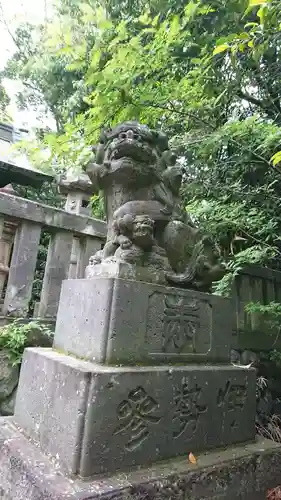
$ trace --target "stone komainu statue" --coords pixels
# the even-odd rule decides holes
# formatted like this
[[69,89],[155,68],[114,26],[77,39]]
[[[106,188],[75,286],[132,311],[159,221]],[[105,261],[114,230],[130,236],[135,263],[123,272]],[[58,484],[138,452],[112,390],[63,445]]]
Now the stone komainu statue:
[[94,192],[103,191],[108,228],[106,243],[104,249],[92,257],[86,272],[87,277],[97,276],[99,267],[122,264],[123,269],[130,270],[129,275],[125,273],[124,277],[130,277],[133,269],[146,270],[144,279],[158,283],[210,292],[213,282],[222,279],[225,267],[219,262],[219,256],[210,238],[194,226],[188,215],[182,208],[180,193],[182,178],[182,170],[176,163],[176,155],[169,149],[167,136],[136,122],[126,122],[106,131],[101,136],[99,145],[95,149],[95,161],[88,164],[86,171],[92,182]]

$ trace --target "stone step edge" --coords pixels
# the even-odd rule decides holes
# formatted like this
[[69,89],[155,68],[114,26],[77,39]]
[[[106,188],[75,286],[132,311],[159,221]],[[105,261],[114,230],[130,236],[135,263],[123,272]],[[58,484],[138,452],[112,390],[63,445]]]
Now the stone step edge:
[[[196,500],[208,498],[229,500],[254,498],[258,500],[264,498],[264,492],[281,484],[281,445],[258,437],[256,442],[198,454],[196,464],[190,464],[188,457],[190,451],[187,447],[187,456],[158,463],[148,468],[139,468],[128,473],[120,473],[104,476],[96,476],[90,480],[83,481],[78,478],[69,478],[61,474],[54,461],[50,460],[14,426],[12,417],[0,418],[0,498],[11,500],[15,498],[29,500],[40,499],[57,500],[133,500],[168,499],[179,500],[187,497],[182,494],[192,494],[192,499]],[[210,490],[216,495],[210,496]]]

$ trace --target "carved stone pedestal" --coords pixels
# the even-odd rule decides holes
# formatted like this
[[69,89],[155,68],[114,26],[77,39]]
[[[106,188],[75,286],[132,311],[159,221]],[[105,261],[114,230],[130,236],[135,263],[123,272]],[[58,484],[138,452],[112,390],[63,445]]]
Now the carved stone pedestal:
[[197,366],[119,367],[103,366],[83,361],[48,350],[48,349],[26,349],[22,368],[15,413],[15,422],[23,429],[25,434],[38,442],[43,452],[54,457],[65,472],[86,477],[99,473],[127,470],[136,465],[148,465],[157,461],[186,454],[188,450],[198,451],[253,440],[255,436],[255,371],[236,368],[232,366]]
[[[212,498],[206,484],[200,497],[190,490],[194,480],[201,482],[203,469],[191,480],[188,475],[183,480],[176,461],[182,456],[188,468],[188,453],[202,456],[205,450],[218,449],[236,444],[254,442],[255,434],[255,370],[231,366],[228,361],[231,326],[228,301],[208,294],[107,277],[88,280],[66,280],[63,285],[55,334],[54,349],[27,349],[24,355],[13,421],[0,421],[0,487],[4,500],[106,499],[111,500],[175,498],[179,500]],[[124,488],[112,474],[131,476],[135,489]],[[220,498],[235,500],[232,485],[226,484]],[[220,481],[220,466],[217,458],[211,472]],[[237,472],[237,485],[242,476],[250,473],[250,461],[243,472]],[[234,451],[229,463],[229,471],[235,466]],[[138,479],[133,473],[140,467],[144,468]],[[245,490],[241,499],[248,499],[249,491]],[[172,468],[177,479],[170,477]],[[162,460],[169,460],[168,464],[161,465]]]
[[54,349],[88,360],[101,363],[130,365],[142,363],[149,365],[163,363],[216,362],[229,363],[232,325],[235,320],[231,307],[231,301],[217,296],[189,290],[184,290],[148,283],[116,278],[98,277],[84,280],[67,280],[63,283],[54,339]]

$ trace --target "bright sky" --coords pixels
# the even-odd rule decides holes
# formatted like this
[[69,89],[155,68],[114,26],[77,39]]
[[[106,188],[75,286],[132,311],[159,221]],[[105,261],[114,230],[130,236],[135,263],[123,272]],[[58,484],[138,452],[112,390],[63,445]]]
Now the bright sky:
[[[32,8],[33,0],[1,0],[2,9],[1,18],[3,16],[7,24],[11,26],[11,31],[13,32],[18,23],[28,20],[27,19],[35,22],[40,22],[40,19],[42,19],[42,12],[44,16],[44,0],[36,0],[36,9]],[[0,66],[3,67],[3,65],[13,50],[14,47],[10,36],[7,30],[3,24],[1,24],[1,45],[0,62]]]
[[[9,29],[1,22],[0,27],[0,39],[1,43],[0,58],[0,70],[3,68],[7,60],[12,54],[15,48],[9,32],[13,32],[20,23],[28,21],[28,22],[36,24],[43,21],[46,13],[50,10],[50,0],[0,0],[0,4],[2,7],[2,12],[0,12],[0,19],[4,16],[5,21],[9,27]],[[5,83],[6,89],[12,101],[9,111],[12,116],[16,126],[35,127],[39,125],[37,114],[31,109],[27,111],[19,111],[16,106],[14,97],[16,93],[20,91],[22,86],[20,82],[6,81]],[[46,120],[49,126],[53,125],[52,121]]]

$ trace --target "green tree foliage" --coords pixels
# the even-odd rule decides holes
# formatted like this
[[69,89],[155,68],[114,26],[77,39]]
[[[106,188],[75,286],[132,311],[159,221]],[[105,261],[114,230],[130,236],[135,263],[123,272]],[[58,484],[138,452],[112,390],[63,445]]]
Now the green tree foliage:
[[6,91],[3,85],[0,84],[0,120],[3,121],[7,120],[8,117],[7,108],[10,102],[9,96],[8,96]]
[[43,106],[52,113],[56,121],[57,130],[61,132],[66,116],[65,110],[69,97],[73,95],[75,88],[75,82],[79,79],[79,75],[76,71],[70,72],[64,70],[67,64],[67,59],[63,54],[59,57],[55,57],[52,53],[45,50],[44,41],[46,35],[44,26],[35,26],[27,23],[18,27],[13,36],[14,41],[16,45],[16,52],[9,61],[2,75],[2,77],[21,80],[24,85],[24,90],[17,95],[18,106],[21,110],[31,105],[35,110]]
[[280,199],[281,181],[279,165],[281,158],[281,63],[280,59],[281,23],[281,6],[279,0],[269,2],[258,0],[151,0],[147,2],[140,0],[114,0],[94,1],[61,0],[58,15],[43,28],[39,44],[32,46],[32,55],[25,60],[18,76],[24,80],[26,68],[31,72],[28,76],[40,91],[50,109],[55,109],[59,116],[61,134],[49,134],[46,140],[57,160],[66,166],[70,164],[81,165],[90,156],[89,146],[97,141],[101,127],[129,119],[136,119],[166,131],[171,136],[171,144],[177,151],[185,168],[183,191],[187,209],[198,223],[213,234],[228,265],[230,274],[219,286],[222,293],[233,277],[247,263],[276,265],[280,256]]
[[35,321],[31,321],[27,323],[22,319],[17,319],[0,328],[0,350],[5,349],[8,353],[10,358],[10,362],[14,365],[20,364],[22,359],[23,352],[26,347],[37,346],[39,340],[39,344],[51,345],[53,333],[48,326]]

